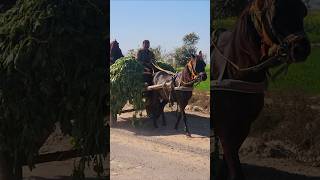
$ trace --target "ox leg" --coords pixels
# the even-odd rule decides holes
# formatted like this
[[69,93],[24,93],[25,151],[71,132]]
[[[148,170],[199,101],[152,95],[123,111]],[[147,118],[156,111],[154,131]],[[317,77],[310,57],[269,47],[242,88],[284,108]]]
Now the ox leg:
[[164,112],[164,108],[166,104],[166,102],[162,102],[161,107],[161,111],[162,121],[162,125],[165,126],[166,126],[166,120]]
[[182,113],[180,108],[180,112],[178,114],[177,120],[174,128],[177,130],[178,130],[178,126],[180,122],[180,120],[182,116]]
[[110,111],[110,117],[109,115],[110,121],[109,120],[110,123],[111,128],[112,127],[116,126],[117,122],[117,114],[112,114]]
[[15,170],[15,176],[16,180],[22,180],[23,178],[23,172],[22,165],[19,164],[15,167],[14,172]]
[[153,116],[150,118],[153,119],[154,128],[158,128],[157,122],[157,118],[156,118]]
[[166,126],[166,120],[164,112],[162,112],[162,125],[165,126]]

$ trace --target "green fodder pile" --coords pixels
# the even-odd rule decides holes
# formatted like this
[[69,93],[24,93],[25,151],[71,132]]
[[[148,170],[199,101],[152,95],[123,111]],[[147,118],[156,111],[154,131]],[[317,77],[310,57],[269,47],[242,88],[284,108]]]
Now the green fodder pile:
[[110,109],[112,114],[116,114],[120,113],[125,104],[129,101],[134,107],[134,109],[139,110],[144,108],[143,93],[144,88],[145,88],[144,84],[143,73],[144,68],[142,64],[141,64],[136,60],[132,57],[123,57],[119,59],[113,64],[111,65],[110,70],[110,103],[111,101]]
[[[34,165],[39,149],[55,127],[55,123],[60,122],[63,133],[73,135],[75,148],[82,148],[82,161],[77,169],[80,177],[83,171],[84,164],[89,161],[93,161],[98,174],[102,174],[103,169],[102,160],[109,150],[107,144],[108,134],[104,126],[106,122],[104,118],[107,114],[107,82],[106,64],[107,54],[106,39],[107,35],[106,24],[106,6],[104,0],[19,0],[13,7],[0,15],[0,152],[4,153],[16,165],[21,165],[26,161],[31,169]],[[87,156],[94,153],[100,153],[100,155]]]
[[[145,108],[145,102],[143,96],[143,92],[145,88],[143,74],[144,66],[137,61],[134,57],[130,56],[126,57],[119,58],[114,64],[111,65],[110,70],[110,101],[111,103],[110,110],[112,114],[120,114],[122,109],[127,102],[133,105],[133,106],[136,111],[141,110]],[[175,72],[175,69],[171,65],[166,63],[162,61],[157,61],[156,64],[161,68],[168,71]]]

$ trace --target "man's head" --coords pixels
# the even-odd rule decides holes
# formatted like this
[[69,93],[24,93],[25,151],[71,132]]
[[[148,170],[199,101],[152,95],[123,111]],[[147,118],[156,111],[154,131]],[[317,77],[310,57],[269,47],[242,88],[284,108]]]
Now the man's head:
[[149,40],[144,40],[143,43],[143,49],[149,49],[150,45],[150,44]]

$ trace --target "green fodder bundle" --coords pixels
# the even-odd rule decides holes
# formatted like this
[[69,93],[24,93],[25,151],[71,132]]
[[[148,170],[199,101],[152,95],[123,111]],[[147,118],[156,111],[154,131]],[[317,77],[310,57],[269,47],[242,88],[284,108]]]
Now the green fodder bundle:
[[157,61],[157,65],[161,68],[165,70],[171,71],[171,72],[175,73],[176,71],[176,69],[174,67],[167,63],[163,61]]
[[[111,104],[110,108],[112,114],[119,114],[126,103],[128,102],[133,105],[135,110],[140,110],[145,108],[145,105],[143,97],[143,92],[145,88],[143,74],[144,66],[137,61],[134,57],[128,56],[129,57],[124,57],[117,60],[110,68],[110,82],[111,86],[110,91],[110,100]],[[157,61],[157,65],[163,69],[168,71],[175,72],[175,69],[171,65],[161,61]]]
[[31,168],[35,164],[35,159],[38,155],[38,151],[55,127],[55,123],[59,122],[63,133],[73,136],[75,143],[75,147],[82,149],[82,165],[88,161],[95,161],[99,175],[102,169],[102,155],[95,155],[88,157],[89,154],[98,153],[105,155],[108,151],[107,139],[108,135],[104,127],[107,110],[106,102],[107,92],[106,56],[107,48],[106,15],[105,2],[101,0],[19,0],[13,7],[0,15],[0,153],[5,153],[17,166],[27,162]]
[[143,95],[143,91],[145,87],[144,85],[143,72],[144,66],[132,57],[124,57],[117,60],[110,68],[110,100],[111,104],[110,108],[112,114],[116,114],[120,113],[125,104],[129,101],[134,107],[134,109],[139,110],[144,108]]

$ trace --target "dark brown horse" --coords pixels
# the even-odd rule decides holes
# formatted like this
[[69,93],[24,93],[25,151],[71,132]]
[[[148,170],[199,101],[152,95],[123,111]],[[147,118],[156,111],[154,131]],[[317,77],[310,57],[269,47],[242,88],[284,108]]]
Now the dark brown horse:
[[[175,129],[178,129],[179,122],[183,117],[186,132],[189,137],[190,133],[188,125],[185,110],[186,105],[187,106],[188,102],[192,95],[192,87],[196,82],[205,81],[207,77],[205,70],[206,64],[203,60],[202,55],[200,51],[199,55],[192,55],[190,60],[181,72],[174,74],[163,71],[156,72],[153,77],[153,84],[157,85],[166,83],[171,85],[165,87],[153,93],[153,100],[155,103],[155,109],[157,113],[152,116],[153,121],[156,128],[157,126],[157,120],[161,114],[162,116],[164,126],[166,123],[163,110],[164,106],[168,103],[176,102],[178,107],[179,112],[177,120],[175,125]],[[175,88],[182,88],[179,90],[175,90]]]
[[224,163],[218,174],[215,178],[219,180],[224,180],[228,179],[237,180],[241,180],[245,179],[242,171],[238,153],[241,146],[249,133],[251,123],[256,119],[263,107],[264,101],[264,91],[266,87],[268,68],[280,65],[286,65],[292,63],[306,60],[310,52],[310,43],[304,31],[303,20],[307,13],[307,9],[301,0],[253,0],[245,9],[240,16],[233,31],[216,30],[213,35],[211,61],[212,78],[211,91],[212,112],[211,117],[214,133],[219,138],[222,145],[224,156]]

